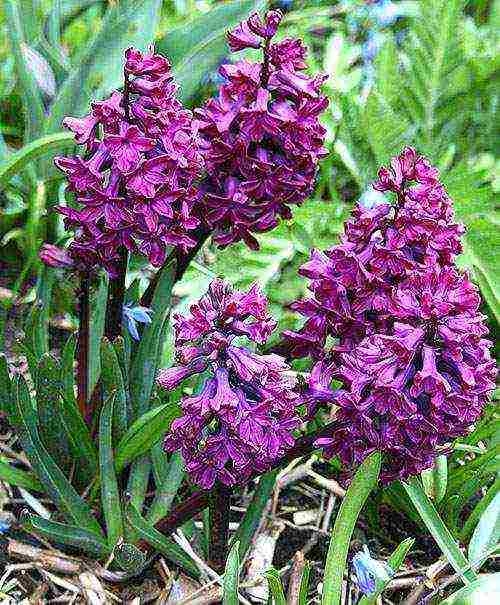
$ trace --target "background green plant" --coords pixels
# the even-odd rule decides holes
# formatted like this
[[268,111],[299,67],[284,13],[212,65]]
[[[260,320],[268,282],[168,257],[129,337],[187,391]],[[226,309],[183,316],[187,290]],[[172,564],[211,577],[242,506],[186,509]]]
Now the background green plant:
[[[10,377],[5,356],[0,357],[0,407],[17,433],[30,466],[0,459],[0,480],[51,498],[55,513],[50,520],[30,513],[21,520],[24,530],[102,561],[114,553],[117,566],[136,574],[146,561],[135,545],[142,540],[193,576],[200,575],[199,567],[181,547],[152,526],[175,505],[185,478],[181,459],[162,452],[161,438],[176,415],[180,391],[167,399],[152,388],[155,369],[170,362],[172,352],[168,313],[172,302],[180,312],[203,293],[215,274],[242,288],[255,280],[265,288],[280,329],[298,325],[287,304],[306,293],[306,284],[296,273],[312,247],[325,248],[335,243],[354,200],[375,201],[378,194],[370,187],[378,167],[407,144],[413,145],[439,167],[460,219],[468,228],[460,263],[480,286],[494,339],[499,332],[498,219],[494,200],[500,189],[498,51],[499,1],[425,0],[396,2],[399,19],[382,24],[363,0],[338,2],[294,0],[285,16],[282,35],[300,36],[310,48],[312,69],[326,71],[330,108],[325,119],[329,156],[322,164],[314,197],[295,211],[293,220],[260,237],[261,250],[253,253],[240,244],[219,252],[209,242],[172,292],[171,266],[164,269],[152,305],[154,322],[144,330],[139,346],[125,336],[112,344],[102,339],[107,282],[100,276],[93,285],[90,383],[93,388],[100,378],[104,405],[92,428],[87,426],[75,406],[73,378],[74,338],[55,337],[54,316],[63,316],[66,327],[75,327],[74,284],[56,278],[37,261],[42,241],[62,242],[66,236],[61,222],[49,209],[67,197],[61,175],[51,167],[54,154],[71,151],[72,137],[60,131],[63,116],[84,114],[91,99],[101,98],[120,85],[122,51],[133,44],[145,49],[151,42],[172,61],[181,96],[188,105],[196,105],[215,90],[214,70],[227,53],[223,32],[265,3],[251,0],[201,3],[131,0],[109,3],[95,0],[5,1],[0,9],[0,222],[2,277],[0,339],[7,342],[6,351],[25,354],[28,368],[24,376]],[[476,574],[498,551],[500,424],[493,403],[473,433],[462,439],[433,468],[407,484],[372,490],[362,513],[370,531],[376,532],[381,506],[396,511],[421,532],[428,531],[467,586],[447,603],[465,603],[484,581],[488,591],[497,577],[476,580]],[[238,573],[275,482],[275,474],[261,478],[231,551],[224,587],[226,602],[235,602],[238,592]],[[129,272],[127,299],[136,301],[151,277],[151,269],[134,257]],[[345,546],[346,534],[333,532],[327,570]],[[206,549],[205,535],[188,523],[183,530],[193,538],[202,557]],[[15,343],[10,331],[17,307],[26,339]],[[279,572],[273,570],[268,577],[275,602],[282,600]],[[367,47],[376,35],[378,52],[372,60],[366,59]],[[338,584],[324,583],[339,600]],[[335,460],[327,472],[338,473]]]

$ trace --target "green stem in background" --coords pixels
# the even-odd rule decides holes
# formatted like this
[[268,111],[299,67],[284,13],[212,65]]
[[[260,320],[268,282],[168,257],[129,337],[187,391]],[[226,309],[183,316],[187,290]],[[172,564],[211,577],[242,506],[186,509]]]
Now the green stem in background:
[[118,271],[118,276],[114,279],[110,280],[108,293],[108,297],[106,310],[105,329],[105,335],[111,343],[121,335],[123,308],[125,293],[125,283],[128,259],[128,251],[123,247],[119,251],[120,257]]
[[78,407],[83,418],[86,419],[89,394],[89,369],[88,365],[89,361],[89,342],[90,320],[90,277],[88,272],[82,272],[80,275],[80,287],[78,299],[79,305],[78,311],[79,315],[78,347],[77,358],[77,399]]
[[371,491],[376,487],[381,466],[381,452],[375,452],[365,459],[356,472],[343,500],[333,528],[325,566],[322,600],[322,605],[340,605],[341,600],[343,579],[351,538],[359,515]]
[[209,498],[209,510],[210,514],[209,521],[210,532],[209,549],[209,564],[217,573],[221,574],[224,572],[227,555],[228,546],[229,528],[230,501],[232,489],[220,483],[218,483],[212,491]]

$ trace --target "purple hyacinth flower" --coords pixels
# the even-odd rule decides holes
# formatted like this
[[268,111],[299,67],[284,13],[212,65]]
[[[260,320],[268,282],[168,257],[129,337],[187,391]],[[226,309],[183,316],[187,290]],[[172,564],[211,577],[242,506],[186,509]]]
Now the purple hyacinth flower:
[[175,388],[185,378],[202,372],[206,375],[198,392],[182,399],[182,416],[175,421],[165,440],[165,448],[169,451],[181,450],[191,480],[208,490],[218,481],[230,486],[244,481],[253,473],[261,473],[268,469],[274,461],[294,444],[293,432],[300,422],[296,411],[300,401],[295,389],[295,382],[284,359],[276,355],[262,355],[247,348],[241,341],[243,334],[248,340],[264,344],[276,325],[267,313],[267,300],[255,285],[246,293],[235,292],[228,284],[216,279],[210,285],[207,294],[191,307],[189,317],[174,316],[177,366],[159,371],[157,382],[160,386],[168,390]]

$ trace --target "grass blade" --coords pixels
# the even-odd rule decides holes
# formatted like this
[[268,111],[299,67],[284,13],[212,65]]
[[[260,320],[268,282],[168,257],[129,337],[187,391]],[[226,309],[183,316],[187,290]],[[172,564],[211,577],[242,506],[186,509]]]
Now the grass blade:
[[339,605],[341,597],[343,576],[346,564],[349,546],[354,528],[359,515],[370,493],[377,483],[381,465],[381,452],[374,452],[364,460],[355,474],[343,500],[334,524],[326,561],[323,586],[322,605]]
[[281,578],[278,571],[272,567],[264,574],[268,582],[273,601],[275,605],[287,605]]
[[239,603],[238,591],[240,566],[239,551],[239,543],[237,541],[233,543],[228,556],[225,568],[223,587],[223,605],[238,605]]
[[408,495],[434,539],[450,564],[463,579],[465,583],[472,582],[477,579],[476,574],[469,567],[469,563],[463,554],[429,499],[423,490],[421,485],[418,479],[414,477],[402,484]]

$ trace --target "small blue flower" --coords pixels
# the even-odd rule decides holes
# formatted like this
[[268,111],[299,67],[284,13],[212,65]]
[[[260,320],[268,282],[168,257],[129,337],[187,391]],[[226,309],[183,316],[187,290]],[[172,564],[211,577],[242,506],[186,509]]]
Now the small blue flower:
[[375,591],[377,581],[388,582],[394,573],[391,567],[386,563],[372,558],[366,545],[365,545],[362,551],[357,553],[353,558],[353,565],[359,586],[362,592],[368,595]]
[[137,323],[150,324],[151,320],[150,315],[154,312],[150,309],[142,306],[135,306],[133,307],[131,303],[128,303],[123,306],[123,313],[124,321],[126,321],[128,330],[130,334],[135,340],[139,340],[140,338],[137,327]]

